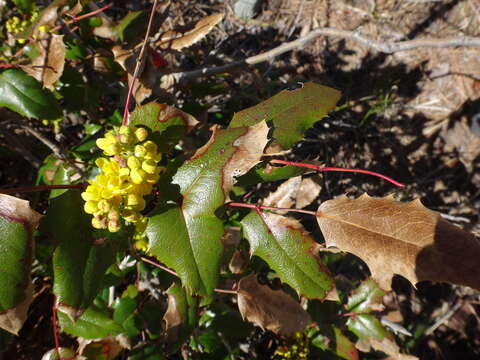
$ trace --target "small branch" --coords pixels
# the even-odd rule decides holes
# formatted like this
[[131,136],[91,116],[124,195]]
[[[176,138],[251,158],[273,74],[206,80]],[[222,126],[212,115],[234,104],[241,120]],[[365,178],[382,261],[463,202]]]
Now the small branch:
[[286,208],[282,208],[267,206],[254,204],[244,203],[232,202],[228,204],[228,205],[232,207],[241,207],[254,209],[258,212],[256,213],[261,213],[261,210],[285,211],[291,212],[302,213],[315,216],[319,215],[316,212],[312,211],[297,209]]
[[[140,257],[141,260],[152,265],[165,271],[177,277],[179,277],[177,273],[169,268],[155,262],[144,257]],[[219,289],[215,288],[214,291],[218,293],[235,294],[236,296],[237,292],[234,290],[223,289]]]
[[51,141],[42,134],[36,130],[28,126],[23,126],[23,129],[28,133],[32,135],[36,138],[51,150],[57,157],[66,162],[83,178],[85,177],[85,172],[65,155],[59,145]]
[[374,176],[385,180],[399,187],[403,187],[406,185],[391,178],[379,173],[372,171],[360,169],[341,168],[335,167],[326,167],[318,165],[303,163],[296,162],[283,160],[275,160],[270,160],[270,162],[273,163],[288,165],[313,169],[322,172],[347,172],[360,173]]
[[5,194],[20,193],[24,193],[40,191],[48,190],[61,189],[83,189],[88,184],[69,184],[67,185],[45,185],[39,186],[23,187],[3,189],[0,189],[0,193]]
[[[98,8],[93,11],[90,12],[82,15],[78,17],[69,15],[72,17],[71,20],[66,21],[65,24],[68,25],[72,24],[81,20],[98,14],[113,6],[113,3],[109,3],[101,8]],[[49,30],[48,32],[54,32],[59,30],[62,28],[62,24]]]
[[320,28],[312,31],[308,34],[296,40],[289,42],[283,44],[266,52],[224,65],[215,67],[206,68],[190,71],[169,74],[174,78],[176,82],[180,82],[204,76],[208,76],[231,71],[236,68],[248,65],[252,65],[271,60],[278,56],[287,52],[304,46],[322,36],[339,38],[351,40],[378,52],[389,54],[423,48],[473,47],[480,47],[480,38],[472,37],[464,37],[440,39],[419,39],[403,41],[382,42],[367,38],[356,32],[332,28]]
[[18,139],[16,135],[11,132],[11,131],[4,128],[2,132],[5,138],[5,141],[9,144],[12,149],[20,154],[29,162],[36,168],[38,168],[42,165],[42,161],[32,154],[28,148],[24,145],[22,141]]
[[131,81],[128,92],[123,115],[122,125],[128,125],[129,121],[129,108],[132,95],[136,79],[137,79],[141,65],[143,64],[144,58],[144,54],[147,43],[149,38],[154,16],[157,6],[158,0],[154,0],[150,14],[149,20],[148,22],[146,34],[139,54]]

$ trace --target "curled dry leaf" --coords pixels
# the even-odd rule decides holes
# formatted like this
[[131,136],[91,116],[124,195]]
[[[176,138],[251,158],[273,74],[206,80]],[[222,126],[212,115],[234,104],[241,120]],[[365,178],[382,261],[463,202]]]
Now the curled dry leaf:
[[156,42],[155,45],[163,48],[167,48],[177,50],[190,46],[197,42],[206,36],[213,28],[216,25],[222,20],[224,15],[221,13],[217,13],[205,17],[195,23],[186,30],[184,31],[169,31],[162,34]]
[[229,193],[238,177],[246,173],[254,166],[259,163],[265,147],[268,141],[267,137],[269,130],[268,126],[265,121],[262,121],[257,124],[248,128],[244,135],[236,139],[233,143],[235,150],[234,154],[225,165],[222,172],[223,174],[223,183],[222,187],[224,192],[226,201],[229,201]]
[[[310,178],[302,179],[301,175],[289,179],[280,185],[277,190],[269,194],[267,198],[264,198],[263,205],[285,208],[291,208],[295,203],[295,208],[300,209],[305,207],[312,203],[313,200],[319,195],[321,188],[319,184]],[[277,213],[282,214],[282,211],[277,211]]]
[[290,296],[280,290],[273,290],[268,286],[259,284],[254,273],[241,279],[238,284],[238,305],[242,317],[256,324],[262,328],[270,330],[279,335],[289,336],[298,331],[302,331],[311,321],[309,314]]
[[48,89],[53,90],[55,82],[60,78],[63,73],[65,62],[66,49],[63,40],[63,35],[58,35],[47,33],[49,34],[43,36],[42,39],[37,41],[38,46],[40,53],[33,61],[31,65],[22,65],[21,68],[27,73],[42,83]]
[[354,200],[343,197],[324,202],[319,208],[317,219],[328,247],[332,246],[356,255],[366,262],[373,276],[382,288],[390,291],[393,274],[402,275],[413,284],[425,280],[458,284],[480,289],[480,269],[477,262],[480,257],[480,243],[475,237],[443,219],[439,214],[424,207],[419,200],[406,203],[395,201],[393,197],[373,198],[365,194]]
[[357,346],[363,348],[364,351],[369,351],[370,346],[377,351],[381,351],[388,355],[389,355],[389,359],[394,360],[418,360],[418,357],[411,355],[401,353],[399,347],[396,343],[392,337],[385,336],[382,340],[377,340],[372,338],[369,340],[369,344],[365,344]]
[[0,252],[9,253],[9,259],[1,264],[0,283],[0,328],[15,334],[17,334],[26,319],[28,309],[33,299],[33,285],[31,284],[30,269],[34,251],[34,246],[33,233],[40,220],[41,215],[30,208],[29,202],[9,195],[0,194],[0,228],[2,235],[0,242]]
[[120,339],[120,335],[116,337],[111,336],[101,339],[87,339],[80,337],[77,338],[78,345],[77,353],[83,356],[87,359],[96,358],[94,359],[100,358],[103,360],[112,360],[124,349],[129,347],[124,343],[129,340]]

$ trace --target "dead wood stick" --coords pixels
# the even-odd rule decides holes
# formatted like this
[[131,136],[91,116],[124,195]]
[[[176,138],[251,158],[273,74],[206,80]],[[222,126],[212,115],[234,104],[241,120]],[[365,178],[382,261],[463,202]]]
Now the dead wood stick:
[[316,39],[322,36],[342,38],[354,41],[369,48],[382,53],[391,54],[396,52],[407,51],[422,48],[474,47],[480,47],[480,38],[472,37],[462,37],[438,39],[427,38],[402,41],[392,41],[390,42],[378,41],[364,37],[358,32],[344,30],[332,28],[318,28],[303,37],[293,41],[285,43],[275,48],[260,54],[219,66],[202,68],[197,70],[173,73],[165,76],[171,76],[177,83],[195,78],[217,74],[232,71],[233,69],[247,65],[253,65],[270,60],[286,52],[302,47]]

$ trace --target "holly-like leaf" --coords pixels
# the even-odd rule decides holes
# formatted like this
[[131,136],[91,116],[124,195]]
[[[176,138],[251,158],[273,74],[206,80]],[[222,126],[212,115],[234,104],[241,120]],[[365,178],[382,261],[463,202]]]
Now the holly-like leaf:
[[31,65],[22,65],[21,68],[27,73],[42,83],[47,88],[50,90],[54,90],[54,84],[62,75],[65,63],[66,49],[63,39],[63,35],[49,34],[38,40],[37,43],[40,53],[33,61]]
[[58,103],[52,93],[46,89],[42,89],[41,85],[38,81],[21,70],[17,69],[10,69],[0,73],[0,106],[4,106],[28,118],[55,119],[62,117],[62,111]]
[[361,283],[360,285],[352,294],[348,299],[348,304],[347,302],[346,308],[349,312],[360,313],[369,313],[375,310],[381,310],[381,305],[382,297],[387,293],[383,291],[373,279],[369,278]]
[[311,321],[309,314],[301,307],[301,305],[290,296],[280,290],[273,290],[268,286],[259,284],[254,273],[241,279],[238,284],[237,291],[238,306],[242,317],[254,323],[264,329],[270,330],[277,334],[288,336],[298,331],[302,331]]
[[336,104],[340,98],[341,93],[334,89],[313,83],[305,83],[303,87],[295,90],[285,90],[269,99],[264,101],[259,104],[235,113],[229,127],[250,126],[264,120],[273,122],[274,128],[273,136],[277,143],[286,149],[290,148],[293,144],[302,139],[303,133],[315,123],[323,118],[327,113],[335,108]]
[[213,28],[217,24],[222,20],[224,15],[220,13],[216,13],[205,17],[185,28],[189,30],[182,31],[169,31],[162,34],[156,42],[155,45],[163,48],[167,48],[175,50],[181,50],[181,49],[192,45],[206,36]]
[[123,229],[117,233],[111,233],[106,230],[95,230],[90,223],[90,216],[83,212],[83,201],[78,190],[69,190],[61,195],[51,200],[42,229],[56,245],[53,258],[54,285],[53,290],[57,298],[57,307],[75,320],[91,303],[100,289],[107,268],[115,262],[117,253],[126,247],[127,231]]
[[297,220],[270,213],[264,213],[260,216],[252,210],[241,222],[244,234],[251,246],[251,253],[265,260],[276,272],[282,281],[288,284],[304,297],[311,298],[324,299],[334,286],[334,282],[327,268],[322,264],[318,253],[320,246],[308,234]]
[[223,246],[221,240],[224,230],[223,222],[215,215],[215,211],[227,200],[236,176],[242,175],[259,161],[267,139],[268,128],[265,121],[254,126],[215,131],[208,143],[198,150],[192,158],[179,168],[173,179],[173,184],[178,185],[183,196],[181,206],[166,204],[156,209],[149,221],[146,231],[149,241],[149,252],[176,271],[189,292],[207,295],[211,294],[217,282]]
[[164,324],[164,340],[168,345],[170,351],[173,351],[179,347],[190,335],[197,324],[198,320],[197,309],[198,311],[198,299],[189,295],[179,283],[175,283],[167,290],[168,298],[168,306],[163,318]]
[[31,209],[27,201],[0,193],[0,231],[2,235],[0,242],[0,328],[15,334],[19,331],[27,317],[27,311],[33,296],[33,288],[30,277],[30,271],[34,250],[33,233],[39,222],[41,215]]
[[69,315],[61,311],[57,311],[60,326],[63,331],[69,334],[87,339],[95,339],[118,335],[123,332],[122,326],[113,320],[108,308],[101,306],[92,305],[77,319],[73,322]]
[[354,254],[367,263],[373,276],[382,288],[390,291],[393,274],[402,275],[413,284],[425,280],[454,283],[480,289],[480,269],[477,262],[480,257],[480,244],[475,237],[443,219],[439,214],[424,207],[419,200],[406,203],[395,201],[393,197],[373,198],[365,194],[354,200],[342,197],[324,202],[319,208],[317,219],[325,238],[326,244]]
[[169,105],[152,102],[141,106],[137,106],[130,116],[131,125],[143,125],[151,129],[155,136],[161,134],[163,137],[155,140],[162,150],[167,145],[173,146],[192,129],[198,122],[193,116]]

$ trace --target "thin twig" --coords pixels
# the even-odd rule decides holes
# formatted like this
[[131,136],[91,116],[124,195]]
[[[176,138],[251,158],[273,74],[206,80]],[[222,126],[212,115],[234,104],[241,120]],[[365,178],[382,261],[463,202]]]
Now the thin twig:
[[150,34],[151,29],[155,12],[157,7],[158,0],[154,0],[148,23],[145,37],[136,63],[135,69],[133,74],[128,92],[123,115],[122,125],[128,125],[129,119],[129,108],[132,95],[136,79],[138,77],[139,71],[144,60],[144,54]]
[[269,206],[261,205],[246,203],[230,202],[232,203],[227,204],[232,207],[241,207],[254,209],[258,211],[259,210],[267,210],[280,211],[284,211],[300,213],[316,216],[319,214],[317,212],[311,211],[298,209],[286,208],[273,207]]
[[364,37],[360,33],[340,29],[330,28],[320,28],[312,31],[308,34],[296,40],[289,42],[283,44],[266,52],[224,65],[183,72],[174,73],[170,74],[176,82],[186,81],[195,78],[227,72],[246,65],[252,65],[271,60],[276,57],[287,52],[304,46],[322,36],[342,38],[354,41],[373,50],[383,53],[390,54],[397,52],[406,51],[422,48],[474,47],[480,47],[480,38],[472,37],[463,37],[440,39],[434,39],[428,38],[403,41],[393,41],[389,42],[378,41]]
[[[167,267],[157,263],[144,257],[140,257],[141,260],[152,265],[165,271],[177,277],[179,277],[177,273]],[[214,291],[218,293],[235,294],[236,296],[237,292],[238,291],[233,290],[223,289],[219,289],[215,288]]]
[[24,125],[23,128],[26,132],[32,135],[36,138],[51,150],[57,157],[66,162],[83,178],[85,177],[85,172],[70,159],[66,156],[62,150],[59,145],[53,142],[44,136],[38,131],[28,126]]
[[0,193],[2,194],[23,193],[39,191],[59,189],[82,189],[87,185],[85,184],[68,184],[64,185],[46,185],[26,187],[22,187],[3,189],[0,188]]
[[5,128],[1,130],[1,131],[4,136],[6,142],[8,142],[11,148],[15,151],[22,155],[26,160],[36,168],[38,168],[42,165],[42,161],[35,156],[26,146],[24,146],[23,142],[17,138],[17,136],[10,131]]

